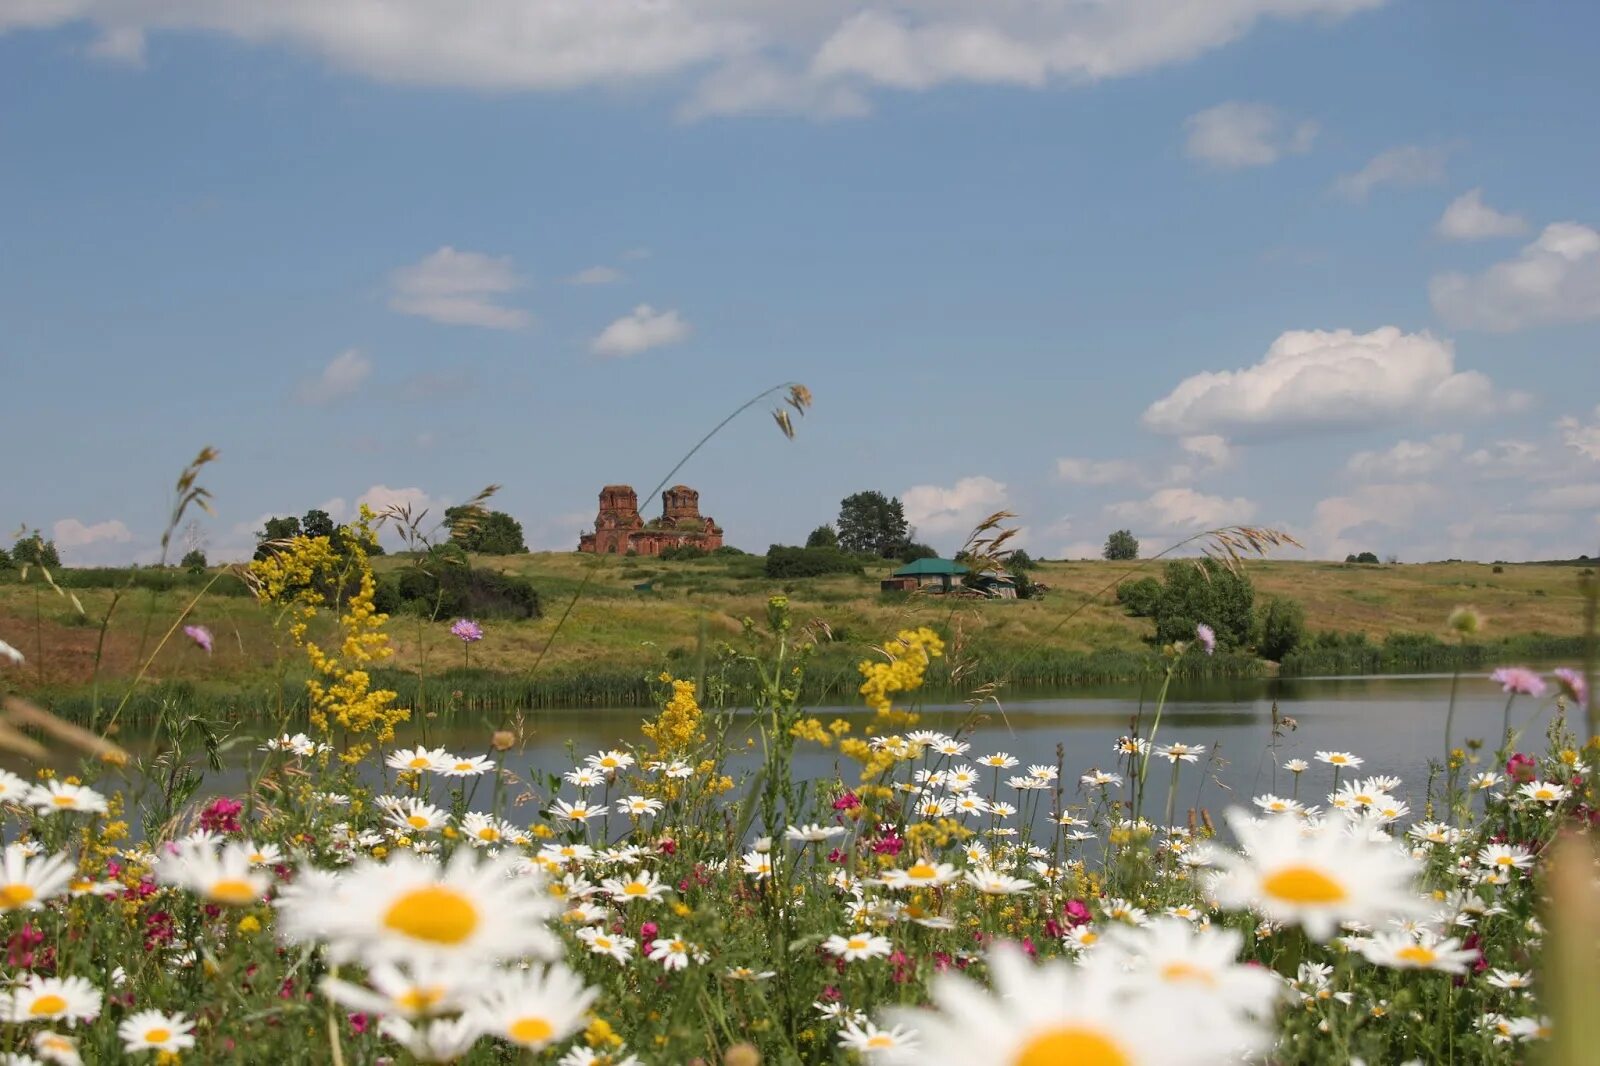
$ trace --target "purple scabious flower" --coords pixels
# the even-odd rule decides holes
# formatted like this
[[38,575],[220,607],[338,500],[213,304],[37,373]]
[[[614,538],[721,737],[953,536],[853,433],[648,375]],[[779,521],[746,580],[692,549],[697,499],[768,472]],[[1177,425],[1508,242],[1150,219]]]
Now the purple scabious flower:
[[213,649],[213,634],[207,627],[196,625],[185,625],[183,631],[194,643],[209,654]]
[[1547,687],[1546,683],[1535,671],[1522,667],[1501,667],[1490,674],[1490,680],[1500,684],[1504,693],[1525,695],[1537,698],[1545,694]]
[[480,624],[472,620],[463,618],[455,621],[450,628],[450,633],[465,643],[475,642],[483,639],[484,632]]
[[1584,674],[1575,669],[1567,668],[1557,668],[1551,672],[1556,678],[1561,689],[1567,695],[1577,704],[1586,706],[1588,699],[1588,684]]
[[1216,637],[1213,628],[1203,622],[1196,626],[1196,637],[1207,655],[1213,655],[1216,647]]

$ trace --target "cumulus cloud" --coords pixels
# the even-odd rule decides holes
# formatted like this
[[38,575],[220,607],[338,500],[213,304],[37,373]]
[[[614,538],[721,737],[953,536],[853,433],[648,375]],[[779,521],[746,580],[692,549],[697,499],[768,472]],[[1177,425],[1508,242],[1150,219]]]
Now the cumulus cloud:
[[682,342],[691,334],[691,326],[674,310],[658,311],[646,304],[641,304],[628,314],[612,322],[591,342],[591,352],[602,357],[629,357],[656,347]]
[[908,523],[921,534],[968,533],[981,521],[996,511],[1003,509],[1007,498],[1007,485],[986,476],[963,477],[949,487],[930,485],[915,486],[902,493],[901,498]]
[[52,538],[61,549],[80,548],[101,543],[126,543],[133,539],[132,533],[121,520],[109,520],[88,525],[73,517],[56,521],[52,528]]
[[1435,226],[1436,234],[1447,239],[1467,241],[1498,237],[1517,236],[1527,231],[1528,223],[1519,215],[1503,213],[1484,203],[1482,188],[1475,188],[1458,197],[1449,204]]
[[1184,451],[1214,467],[1220,468],[1229,465],[1233,458],[1233,451],[1226,438],[1213,434],[1207,434],[1184,437],[1178,442]]
[[1031,87],[1096,82],[1183,62],[1237,41],[1264,21],[1331,20],[1383,5],[1384,0],[1241,0],[1176,5],[1169,0],[1121,0],[1114,4],[1062,0],[974,5],[966,0],[926,0],[887,8],[870,0],[816,0],[799,5],[750,0],[677,0],[655,3],[573,3],[566,0],[479,0],[466,6],[427,0],[375,0],[359,7],[359,17],[329,17],[326,3],[220,3],[189,0],[133,5],[124,0],[48,1],[0,6],[0,29],[79,24],[153,32],[218,34],[253,45],[285,46],[382,82],[508,91],[555,91],[703,79],[690,109],[702,114],[778,110],[823,114],[861,113],[870,89],[922,90],[957,82]]
[[1401,440],[1385,451],[1364,451],[1353,454],[1346,464],[1346,472],[1355,477],[1367,480],[1384,481],[1421,477],[1437,472],[1459,456],[1464,446],[1464,440],[1461,434],[1441,434],[1424,441]]
[[1582,482],[1555,486],[1530,495],[1528,502],[1531,507],[1543,510],[1564,512],[1569,511],[1582,511],[1587,512],[1600,511],[1600,482]]
[[498,257],[442,246],[418,262],[395,271],[391,279],[390,308],[401,313],[423,317],[443,324],[476,326],[497,329],[518,329],[526,327],[532,319],[527,311],[498,304],[495,298],[515,290],[521,284],[514,272],[510,257]]
[[569,280],[572,284],[583,285],[603,285],[615,283],[623,279],[623,272],[611,266],[596,265],[582,270],[573,275]]
[[1476,276],[1452,272],[1435,277],[1429,286],[1433,308],[1446,322],[1458,327],[1508,332],[1528,327],[1600,318],[1600,232],[1583,224],[1569,221],[1550,224],[1514,258],[1495,264]]
[[1418,417],[1486,411],[1523,402],[1520,396],[1498,396],[1489,379],[1477,371],[1456,371],[1452,344],[1427,333],[1408,334],[1391,325],[1361,335],[1350,330],[1284,332],[1278,337],[1260,362],[1240,370],[1205,372],[1189,377],[1144,412],[1143,425],[1157,432],[1180,435],[1212,434],[1265,436],[1412,420]]
[[[142,29],[131,26],[113,26],[104,27],[97,38],[88,46],[87,53],[97,59],[117,64],[123,64],[134,67],[144,67],[146,58],[146,35]],[[3,18],[0,18],[0,29],[3,29]]]
[[1595,422],[1587,425],[1575,418],[1565,418],[1560,421],[1559,426],[1565,446],[1594,461],[1600,462],[1600,406],[1597,406],[1594,413]]
[[1217,105],[1190,116],[1185,123],[1187,134],[1185,149],[1187,155],[1218,169],[1234,169],[1270,165],[1286,154],[1302,154],[1309,150],[1317,134],[1317,125],[1311,121],[1290,122],[1278,108],[1264,104],[1233,101]]
[[1385,185],[1412,186],[1435,183],[1444,179],[1449,148],[1440,146],[1402,145],[1379,153],[1357,172],[1340,176],[1335,183],[1335,191],[1351,200],[1364,201],[1374,189]]
[[1126,523],[1137,533],[1187,532],[1250,522],[1257,512],[1257,504],[1243,497],[1230,498],[1205,494],[1189,488],[1173,487],[1156,491],[1146,499],[1117,502],[1106,506],[1107,515],[1117,521]]
[[1435,511],[1443,496],[1443,492],[1429,483],[1412,482],[1364,485],[1351,494],[1322,499],[1314,508],[1312,523],[1315,533],[1311,546],[1318,554],[1335,558],[1355,552],[1374,550],[1373,539],[1383,530],[1404,530],[1411,526],[1419,514]]
[[1143,473],[1138,462],[1123,459],[1101,460],[1068,457],[1057,459],[1056,470],[1059,479],[1070,484],[1095,486],[1122,483],[1138,483],[1143,481]]
[[326,405],[355,394],[371,375],[373,364],[359,349],[348,349],[333,358],[317,375],[302,382],[295,393],[299,403],[315,406]]

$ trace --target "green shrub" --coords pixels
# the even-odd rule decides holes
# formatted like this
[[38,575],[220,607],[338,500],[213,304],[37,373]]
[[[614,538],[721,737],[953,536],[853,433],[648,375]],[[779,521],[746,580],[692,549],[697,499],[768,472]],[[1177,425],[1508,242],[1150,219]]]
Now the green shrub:
[[680,561],[704,559],[710,554],[706,549],[694,544],[684,544],[666,547],[659,554],[659,558],[664,561]]
[[804,548],[775,545],[770,547],[766,557],[764,573],[767,578],[789,578],[812,577],[838,573],[849,574],[861,574],[865,571],[860,563],[850,555],[835,548]]
[[1119,584],[1116,591],[1117,601],[1134,617],[1154,617],[1163,589],[1161,582],[1153,577],[1147,577],[1134,581]]
[[411,567],[385,575],[378,585],[376,603],[378,610],[391,614],[405,611],[435,618],[470,617],[477,619],[530,619],[540,617],[542,610],[538,593],[527,579],[518,575],[461,566],[437,566],[429,568]]
[[1260,615],[1257,648],[1263,658],[1280,662],[1302,642],[1305,636],[1305,611],[1301,604],[1291,599],[1275,598],[1266,603]]
[[1165,585],[1155,607],[1156,641],[1161,644],[1194,640],[1198,623],[1204,623],[1212,627],[1221,650],[1237,649],[1249,645],[1253,627],[1253,587],[1247,577],[1209,558],[1197,562],[1175,561],[1167,565]]

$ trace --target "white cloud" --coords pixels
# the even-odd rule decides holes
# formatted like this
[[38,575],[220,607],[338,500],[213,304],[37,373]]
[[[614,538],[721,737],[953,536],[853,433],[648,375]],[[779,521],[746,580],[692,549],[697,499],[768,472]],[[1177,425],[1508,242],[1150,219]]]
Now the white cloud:
[[371,375],[373,365],[369,359],[357,349],[348,349],[338,355],[314,377],[303,381],[297,389],[296,397],[300,403],[316,406],[328,404],[355,394]]
[[957,82],[1040,87],[1063,83],[1092,83],[1187,61],[1236,41],[1265,21],[1331,20],[1381,6],[1384,0],[1216,0],[1191,5],[1158,0],[1000,2],[976,5],[967,0],[920,0],[888,7],[871,0],[816,0],[794,5],[763,0],[637,0],[582,3],[569,0],[479,0],[467,5],[424,0],[375,0],[332,8],[315,0],[233,4],[190,0],[132,4],[123,0],[29,0],[0,6],[0,29],[81,24],[158,32],[219,34],[254,45],[285,46],[383,82],[505,91],[552,91],[658,83],[670,85],[700,74],[704,79],[689,112],[782,110],[829,114],[862,112],[869,88],[920,90]]
[[1573,511],[1578,510],[1589,512],[1600,510],[1600,482],[1586,482],[1561,485],[1542,490],[1530,496],[1528,502],[1531,507],[1542,510],[1557,511]]
[[623,279],[624,275],[620,270],[609,266],[597,265],[582,270],[573,275],[569,280],[572,284],[585,285],[602,285],[615,283]]
[[1269,165],[1285,154],[1303,154],[1309,150],[1317,134],[1316,124],[1307,120],[1292,124],[1279,109],[1265,104],[1233,101],[1217,105],[1190,116],[1184,124],[1188,134],[1185,149],[1188,156],[1220,169],[1233,169]]
[[1131,527],[1136,534],[1195,531],[1249,522],[1257,512],[1257,504],[1243,497],[1230,498],[1201,493],[1189,488],[1174,487],[1158,490],[1144,500],[1124,501],[1107,505],[1106,512],[1108,516]]
[[1179,442],[1183,450],[1217,468],[1225,467],[1230,464],[1233,458],[1232,448],[1224,437],[1213,434],[1182,437]]
[[591,352],[602,357],[629,357],[655,347],[681,342],[690,335],[691,327],[675,310],[657,311],[649,305],[641,304],[628,314],[612,322],[591,342]]
[[1489,379],[1476,371],[1456,372],[1452,345],[1427,333],[1407,334],[1390,325],[1362,335],[1349,330],[1284,332],[1276,339],[1260,363],[1236,371],[1201,372],[1184,380],[1168,395],[1150,405],[1143,415],[1144,426],[1160,433],[1190,435],[1213,433],[1269,435],[1413,420],[1419,417],[1483,411],[1522,402],[1522,397],[1497,397]]
[[1363,551],[1385,552],[1376,542],[1381,530],[1406,530],[1422,513],[1436,513],[1443,494],[1438,488],[1426,483],[1389,483],[1362,486],[1351,494],[1323,499],[1314,508],[1312,523],[1315,533],[1310,546],[1321,557],[1338,558]]
[[1600,318],[1600,231],[1570,220],[1549,225],[1514,258],[1497,263],[1476,277],[1454,272],[1434,277],[1429,287],[1433,308],[1447,322],[1458,327],[1507,332],[1527,327]]
[[1481,188],[1475,188],[1458,197],[1448,205],[1435,227],[1435,233],[1444,238],[1462,241],[1521,235],[1528,229],[1527,221],[1521,216],[1501,212],[1483,202]]
[[1586,425],[1575,418],[1564,418],[1558,424],[1561,431],[1564,445],[1589,459],[1600,462],[1600,405],[1594,411],[1595,423]]
[[102,543],[126,543],[133,539],[131,531],[121,520],[109,520],[88,525],[73,517],[56,521],[52,528],[52,538],[61,549],[75,549]]
[[389,305],[393,310],[446,324],[475,326],[498,329],[519,329],[528,326],[532,318],[526,310],[501,306],[494,298],[518,288],[521,283],[515,274],[509,257],[497,257],[443,246],[416,263],[396,270],[391,278],[392,288]]
[[1070,484],[1098,486],[1119,483],[1141,483],[1144,477],[1139,464],[1131,460],[1095,460],[1079,458],[1059,458],[1056,465],[1058,478]]
[[1464,458],[1469,467],[1489,478],[1525,477],[1548,467],[1548,460],[1537,443],[1506,438],[1490,446],[1477,448]]
[[1335,183],[1335,190],[1347,198],[1358,201],[1365,200],[1374,189],[1384,185],[1411,186],[1434,183],[1444,180],[1448,148],[1441,146],[1403,145],[1383,151],[1373,158],[1358,172],[1340,176]]
[[907,520],[920,535],[948,533],[968,534],[980,521],[1004,507],[1007,497],[1007,485],[986,476],[963,477],[949,488],[932,485],[918,485],[900,494]]
[[[104,27],[99,36],[88,46],[88,54],[98,59],[134,67],[143,67],[145,63],[146,36],[142,29],[131,26],[113,26]],[[4,19],[0,18],[0,27]]]
[[1459,434],[1441,434],[1424,441],[1401,440],[1385,451],[1363,451],[1352,455],[1346,464],[1346,471],[1352,476],[1368,480],[1389,481],[1421,477],[1434,473],[1459,456],[1464,445],[1464,438]]

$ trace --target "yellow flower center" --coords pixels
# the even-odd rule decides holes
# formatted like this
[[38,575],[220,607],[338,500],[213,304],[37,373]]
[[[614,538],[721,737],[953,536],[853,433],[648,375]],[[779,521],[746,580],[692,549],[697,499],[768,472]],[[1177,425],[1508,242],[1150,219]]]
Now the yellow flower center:
[[31,1016],[45,1016],[56,1015],[66,1012],[69,1003],[61,996],[56,994],[46,994],[35,999],[28,1009]]
[[429,988],[416,987],[408,989],[396,997],[396,1003],[405,1010],[415,1013],[424,1011],[438,1003],[443,997],[443,990],[435,987]]
[[53,804],[58,807],[71,807],[76,805],[76,798],[68,795],[57,795],[52,798]]
[[0,909],[12,909],[22,906],[35,898],[36,893],[33,887],[25,883],[18,882],[7,885],[0,889]]
[[1217,982],[1214,975],[1205,969],[1183,961],[1174,961],[1166,964],[1161,971],[1161,977],[1168,982],[1193,982],[1214,988]]
[[866,949],[867,945],[867,939],[859,937],[852,937],[847,942],[847,949],[858,951]]
[[648,890],[646,885],[640,882],[636,881],[627,884],[624,888],[624,894],[631,896],[637,896],[646,894]]
[[922,880],[931,879],[937,876],[937,871],[932,865],[925,863],[917,863],[910,868],[907,872],[908,876],[913,879]]
[[212,883],[207,896],[214,901],[231,905],[243,905],[252,902],[256,897],[256,889],[248,881],[237,879],[225,879]]
[[1548,801],[1555,799],[1555,793],[1549,789],[1537,789],[1534,794],[1535,798],[1542,801]]
[[674,940],[669,945],[669,950],[674,953],[685,953],[687,949],[687,945],[682,940]]
[[1310,866],[1298,865],[1284,867],[1263,880],[1262,888],[1269,896],[1285,902],[1305,904],[1331,904],[1345,899],[1347,894],[1344,888],[1336,881],[1323,872]]
[[1399,949],[1396,953],[1397,958],[1413,963],[1419,966],[1428,966],[1437,960],[1438,956],[1433,950],[1421,945],[1412,945]]
[[1501,855],[1496,857],[1495,861],[1497,865],[1504,866],[1514,865],[1514,857],[1509,855]]
[[893,1038],[887,1034],[880,1033],[870,1036],[866,1042],[867,1048],[883,1049],[890,1048],[894,1046]]
[[479,913],[471,900],[455,890],[438,884],[406,891],[390,905],[383,918],[384,927],[403,935],[437,944],[457,946],[471,937],[479,923]]
[[1096,1030],[1073,1026],[1063,1026],[1046,1030],[1028,1041],[1013,1060],[1013,1066],[1130,1066],[1132,1060],[1122,1052],[1120,1046]]
[[423,769],[428,768],[431,764],[431,759],[425,756],[416,756],[411,759],[407,765],[412,769]]
[[512,1040],[525,1045],[541,1044],[549,1040],[554,1032],[553,1026],[545,1019],[538,1017],[524,1017],[516,1020],[507,1028],[507,1034]]
[[487,841],[494,841],[500,839],[500,832],[492,827],[484,827],[478,831],[478,838]]
[[161,1044],[166,1042],[171,1039],[171,1033],[168,1029],[157,1027],[146,1031],[143,1038],[146,1043],[155,1044]]
[[454,764],[454,769],[458,771],[467,771],[474,768],[474,763],[462,761]]

